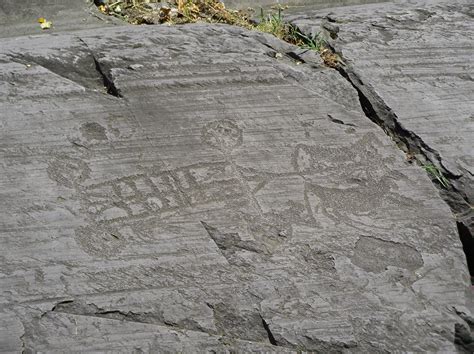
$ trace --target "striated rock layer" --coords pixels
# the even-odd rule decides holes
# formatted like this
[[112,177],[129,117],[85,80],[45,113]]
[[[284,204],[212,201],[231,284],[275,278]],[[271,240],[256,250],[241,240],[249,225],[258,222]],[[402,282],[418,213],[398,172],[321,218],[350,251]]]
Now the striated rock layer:
[[443,1],[437,0],[418,0],[334,9],[294,16],[292,22],[309,34],[320,33],[341,56],[347,64],[339,70],[357,90],[366,115],[385,129],[412,157],[416,157],[427,168],[435,183],[442,188],[442,196],[456,214],[460,236],[463,240],[472,275],[474,272],[474,242],[473,238],[474,222],[473,200],[474,196],[474,64],[474,28],[472,24],[474,15],[474,4],[468,0]]
[[[59,35],[3,39],[0,48],[0,238],[0,350],[7,352],[113,351],[118,352],[284,351],[358,352],[455,350],[455,328],[463,328],[469,317],[468,273],[453,216],[424,171],[408,162],[392,140],[362,112],[357,91],[337,71],[323,66],[318,58],[265,35],[227,26],[194,25],[179,27],[121,27]],[[294,60],[299,54],[305,63]]]

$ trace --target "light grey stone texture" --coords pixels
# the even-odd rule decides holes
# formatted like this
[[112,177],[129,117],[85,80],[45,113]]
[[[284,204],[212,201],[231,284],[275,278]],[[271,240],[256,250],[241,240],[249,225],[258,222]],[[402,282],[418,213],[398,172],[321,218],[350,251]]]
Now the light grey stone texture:
[[246,8],[250,7],[254,9],[260,7],[264,7],[266,8],[279,5],[286,7],[289,11],[298,10],[306,11],[309,9],[329,8],[339,6],[357,5],[370,3],[387,2],[387,0],[223,0],[224,4],[229,8],[236,9]]
[[446,179],[440,181],[438,172],[431,170],[432,180],[440,187],[440,193],[454,213],[470,271],[474,276],[474,180],[473,175],[474,157],[474,65],[474,28],[473,24],[474,4],[468,0],[444,1],[417,0],[341,8],[315,12],[307,11],[288,20],[310,36],[318,34],[327,40],[331,47],[343,57],[345,65],[339,70],[357,90],[368,117],[375,121],[406,151],[423,165],[436,167]]
[[[53,33],[84,29],[89,29],[96,28],[99,32],[101,27],[117,25],[125,25],[119,19],[101,14],[96,8],[92,0],[2,0],[0,3],[0,38],[5,37],[14,37],[22,35],[37,35],[46,32]],[[49,30],[42,30],[37,20],[42,17],[54,24]]]
[[463,199],[465,208],[471,209],[474,195],[473,169],[474,163],[474,64],[474,28],[473,24],[474,4],[468,0],[441,1],[431,0],[419,0],[331,9],[317,12],[307,12],[290,20],[307,33],[319,33],[327,38],[332,46],[342,54],[347,64],[347,69],[356,80],[356,86],[365,86],[391,110],[399,124],[408,133],[414,134],[422,145],[421,150],[442,170],[447,174]]
[[112,352],[227,352],[234,351],[277,352],[301,350],[326,352],[455,351],[454,327],[466,325],[459,311],[469,315],[469,277],[452,214],[422,169],[409,163],[391,139],[363,114],[356,91],[342,76],[313,57],[301,65],[288,53],[298,50],[267,35],[222,25],[191,25],[179,27],[118,27],[64,34],[2,39],[0,49],[0,313],[0,347],[7,352],[107,351]]

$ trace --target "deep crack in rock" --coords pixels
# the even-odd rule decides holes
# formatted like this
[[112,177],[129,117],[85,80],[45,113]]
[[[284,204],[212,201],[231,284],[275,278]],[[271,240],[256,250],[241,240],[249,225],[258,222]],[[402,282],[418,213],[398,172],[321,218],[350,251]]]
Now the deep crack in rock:
[[89,46],[82,38],[78,37],[79,42],[85,47],[89,54],[92,58],[94,63],[94,67],[96,72],[100,78],[104,87],[106,88],[108,94],[118,98],[122,98],[123,97],[119,90],[116,86],[110,74],[107,74],[107,71],[100,62],[100,61],[93,52]]
[[474,351],[474,338],[469,330],[465,325],[457,323],[456,325],[455,323],[455,338],[454,342],[468,353],[473,353]]
[[454,306],[454,310],[459,317],[468,324],[468,326],[472,329],[474,329],[474,317],[466,313],[462,310],[458,309],[455,307]]
[[268,339],[271,344],[275,346],[278,346],[278,344],[273,334],[270,329],[269,325],[268,324],[264,319],[265,318],[261,317],[263,327],[265,330],[268,336]]
[[350,67],[344,66],[339,66],[337,70],[354,88],[358,94],[361,107],[366,116],[372,121],[381,127],[387,135],[391,137],[402,151],[416,157],[420,164],[426,164],[427,162],[435,166],[449,182],[447,187],[442,185],[437,179],[430,176],[433,183],[437,186],[440,191],[440,195],[443,199],[450,207],[457,220],[459,236],[462,243],[471,276],[471,282],[474,283],[474,249],[473,228],[474,212],[471,206],[471,202],[464,191],[457,186],[458,177],[443,166],[441,159],[438,153],[426,144],[417,134],[404,128],[391,108],[387,106],[380,96],[370,86],[366,85]]
[[[117,346],[133,345],[129,343],[134,339],[142,340],[145,346],[148,342],[151,348],[153,345],[160,345],[159,350],[165,350],[166,341],[180,342],[182,336],[184,343],[197,349],[218,345],[220,350],[224,344],[236,341],[236,339],[252,340],[253,337],[243,336],[242,333],[258,334],[253,350],[259,351],[261,344],[273,351],[269,345],[278,346],[278,349],[287,348],[323,352],[345,351],[345,348],[361,346],[358,350],[365,351],[369,344],[381,344],[373,350],[388,348],[398,350],[397,345],[409,348],[430,348],[438,344],[453,348],[451,335],[455,320],[448,316],[441,305],[435,309],[438,297],[428,297],[433,295],[431,286],[440,284],[441,290],[437,286],[433,294],[441,298],[446,289],[452,286],[453,293],[466,284],[457,278],[445,285],[441,281],[452,275],[455,278],[453,269],[464,275],[463,269],[455,262],[455,269],[444,265],[459,256],[458,253],[443,258],[445,254],[439,251],[441,262],[434,265],[440,267],[440,274],[429,273],[432,270],[424,266],[427,274],[423,282],[431,287],[427,290],[422,289],[420,304],[415,290],[409,299],[400,298],[391,285],[396,281],[398,289],[405,294],[411,277],[405,283],[399,277],[406,274],[411,276],[420,262],[404,262],[409,272],[395,272],[385,267],[373,268],[388,273],[376,277],[381,280],[380,289],[370,289],[367,298],[365,296],[367,290],[359,287],[359,281],[364,273],[357,271],[357,274],[353,276],[343,270],[334,268],[339,265],[342,257],[348,260],[345,264],[349,267],[352,243],[343,243],[346,233],[339,237],[339,231],[345,229],[345,225],[328,228],[334,230],[334,243],[324,243],[333,234],[324,231],[319,234],[321,228],[340,216],[322,214],[333,205],[322,193],[319,198],[319,186],[312,186],[311,179],[325,174],[315,171],[320,161],[331,163],[339,160],[332,156],[344,156],[347,150],[347,143],[330,149],[340,152],[321,156],[316,153],[320,150],[313,146],[315,141],[318,142],[319,127],[314,127],[315,137],[308,135],[304,150],[287,143],[294,135],[280,135],[284,148],[280,145],[280,140],[275,139],[274,122],[279,122],[268,114],[268,107],[257,101],[257,105],[251,104],[249,112],[259,118],[259,114],[271,117],[265,121],[263,140],[270,144],[249,154],[257,164],[266,160],[266,156],[288,156],[301,150],[301,161],[286,161],[291,171],[287,177],[286,170],[273,173],[265,172],[250,167],[240,170],[240,160],[234,160],[230,150],[243,140],[248,144],[247,136],[243,139],[241,134],[234,134],[234,126],[229,124],[214,124],[213,121],[206,127],[208,135],[200,143],[207,143],[206,152],[217,149],[209,159],[201,160],[203,152],[191,145],[193,149],[183,151],[190,154],[185,157],[194,165],[178,164],[172,175],[167,164],[156,157],[167,154],[151,143],[151,150],[135,149],[135,143],[142,139],[141,132],[145,132],[145,138],[162,137],[159,147],[166,144],[179,151],[180,143],[173,144],[183,136],[183,145],[189,145],[189,140],[193,140],[198,132],[194,124],[196,123],[196,114],[192,108],[189,111],[189,120],[180,120],[184,113],[172,108],[164,114],[158,109],[164,103],[156,99],[156,92],[151,90],[148,82],[140,81],[140,86],[125,96],[132,102],[135,97],[143,114],[142,120],[137,119],[131,124],[128,114],[114,114],[122,109],[123,103],[114,99],[103,100],[108,96],[85,93],[97,100],[97,105],[91,104],[91,110],[80,111],[82,114],[72,118],[66,115],[66,119],[75,122],[73,127],[60,125],[61,120],[52,115],[50,127],[58,126],[58,137],[64,128],[75,129],[77,136],[95,141],[100,149],[93,148],[86,154],[82,150],[68,160],[76,159],[67,166],[76,171],[75,165],[93,172],[94,180],[78,183],[82,174],[74,171],[70,189],[74,188],[70,205],[74,206],[79,197],[81,204],[81,214],[90,220],[108,209],[98,210],[96,214],[85,208],[94,202],[93,197],[99,198],[102,195],[105,203],[114,202],[114,206],[125,206],[125,201],[140,200],[140,204],[143,196],[152,196],[154,203],[145,204],[151,207],[158,205],[158,197],[167,196],[158,207],[144,217],[132,218],[131,213],[138,209],[126,209],[130,216],[125,219],[114,209],[106,215],[121,217],[117,221],[90,222],[87,227],[96,232],[98,225],[115,225],[125,226],[121,234],[114,230],[104,236],[104,232],[73,233],[79,250],[80,247],[84,252],[71,254],[71,257],[64,260],[64,249],[69,251],[73,237],[60,237],[68,242],[58,245],[56,235],[71,227],[71,218],[59,225],[57,233],[52,229],[46,231],[52,235],[52,249],[60,255],[60,263],[51,267],[48,261],[55,259],[55,254],[43,254],[46,269],[40,260],[23,264],[18,259],[31,257],[1,256],[7,272],[12,272],[12,278],[7,278],[8,284],[15,284],[19,274],[17,269],[23,268],[33,273],[24,274],[25,280],[34,277],[38,294],[34,293],[35,299],[41,296],[47,302],[38,304],[36,299],[31,305],[39,308],[35,314],[44,311],[44,305],[51,309],[45,313],[45,317],[34,323],[35,331],[27,331],[26,342],[30,346],[38,345],[39,350],[49,350],[64,338],[63,348],[75,343],[70,338],[77,334],[78,327],[81,330],[77,339],[78,349],[84,348],[82,333],[86,331],[92,338],[86,342],[89,347],[103,345],[103,338],[114,338],[114,335],[121,336]],[[233,191],[232,186],[242,189],[243,184],[255,194],[260,191],[258,197],[276,211],[274,220],[280,218],[305,226],[294,230],[296,236],[289,240],[293,232],[262,232],[263,236],[281,237],[285,242],[273,256],[266,253],[265,243],[260,236],[252,240],[255,234],[253,225],[261,226],[262,218],[241,217],[245,212],[254,212],[248,207],[249,193],[225,194],[224,191]],[[123,77],[120,68],[115,76],[115,57],[106,52],[98,54],[98,49],[94,49],[98,56],[93,58],[89,55],[90,73],[95,73],[96,87],[103,91],[102,81],[111,78],[128,87],[129,72]],[[269,71],[277,71],[278,77],[274,86],[263,89],[260,85],[260,78],[257,81],[259,85],[245,81],[241,91],[250,96],[255,85],[255,92],[268,94],[269,102],[280,92],[276,90],[283,84],[290,98],[294,98],[295,108],[309,99],[312,101],[315,94],[301,95],[301,99],[290,94],[300,94],[287,80],[281,80],[281,73],[269,64]],[[334,117],[345,117],[348,110],[345,109],[339,114],[334,113],[334,107],[331,101],[324,110],[311,110],[294,111],[306,118],[321,117],[321,120],[330,130],[343,131],[331,124],[345,124],[341,121],[328,122],[325,113],[332,112]],[[358,109],[358,101],[352,101],[352,97],[356,98],[354,90],[339,80],[337,73],[329,72],[329,78],[335,79],[351,98],[351,112],[354,112],[354,120],[361,122],[361,129],[369,125],[371,131],[377,131]],[[48,284],[57,284],[61,294],[70,295],[79,291],[85,295],[83,300],[66,300],[51,308],[51,291],[57,296],[55,287]],[[207,101],[213,113],[215,104],[212,100],[215,91],[221,93],[221,80],[214,91],[216,83],[205,81],[205,88],[213,88],[209,96],[203,96],[198,106],[207,109]],[[133,164],[126,164],[123,160],[111,159],[106,161],[109,144],[112,151],[118,147],[130,153]],[[30,281],[10,295],[16,302],[27,303],[31,297]],[[103,248],[107,250],[107,245],[123,239],[131,249],[104,255]],[[168,121],[173,127],[190,126],[191,135],[171,135],[165,139]],[[232,95],[220,97],[218,103],[228,108],[243,104],[239,96]],[[299,125],[296,127],[287,123],[286,100],[281,103],[283,109],[277,118],[286,120],[284,126],[290,133],[296,131],[299,133],[303,131]],[[224,261],[219,252],[226,254],[232,259],[240,256],[255,268],[247,267],[246,263],[239,268]],[[249,126],[243,124],[245,134],[260,131],[260,126],[250,124],[259,119],[249,116],[244,122],[248,122]],[[205,325],[204,334],[181,332],[177,330],[196,328],[189,323]],[[183,195],[197,198],[197,208],[192,208],[178,198]],[[354,178],[353,183],[376,189],[371,185],[371,177],[366,180]],[[102,254],[81,248],[86,243],[97,244]],[[107,165],[120,166],[120,171],[104,168],[93,162],[104,160]],[[173,87],[168,91],[159,86],[160,94],[175,96],[176,89]],[[200,84],[196,85],[192,80],[193,95],[203,95]],[[112,130],[120,128],[123,133],[117,133],[118,143],[106,139],[112,137]],[[184,79],[178,75],[177,81],[182,87],[188,87],[182,83],[190,74],[194,79],[196,72],[186,73]],[[209,220],[210,225],[202,223],[209,235],[207,238],[198,222],[200,218]],[[430,202],[439,202],[430,188],[425,192]],[[201,306],[205,301],[213,301],[209,307],[216,310],[214,315]],[[193,99],[188,96],[174,102],[173,108]],[[102,112],[104,102],[114,104],[113,111]],[[394,223],[393,230],[402,233],[409,228]],[[263,49],[248,55],[249,58],[259,60]],[[16,346],[23,329],[15,330],[13,337]],[[354,193],[360,204],[371,207],[367,200]],[[332,165],[323,171],[329,177],[335,176]],[[54,178],[51,182],[68,179],[69,172]],[[221,199],[212,198],[222,194],[231,207],[227,209]],[[264,300],[265,321],[257,309]],[[238,219],[233,205],[238,203],[238,208],[242,208],[242,215]],[[214,170],[215,161],[221,161],[223,151],[227,159]],[[362,258],[367,247],[361,242],[358,249]],[[43,213],[36,218],[44,223],[50,214]],[[411,316],[400,321],[396,314],[403,312]],[[442,249],[444,240],[437,234],[433,242],[438,242]],[[26,246],[34,250],[28,237],[24,247],[20,244],[23,254]],[[390,204],[387,210],[391,211],[406,204]],[[321,88],[324,90],[328,82],[328,76],[321,80]],[[191,181],[191,191],[200,193],[190,194],[184,182]],[[431,223],[420,222],[423,227],[426,225],[428,239]],[[196,47],[207,49],[206,42],[197,42]],[[237,137],[230,142],[217,134],[224,132],[224,137]],[[65,141],[66,148],[59,152],[69,153],[70,149],[67,139]],[[369,149],[374,141],[361,145],[361,149]],[[104,35],[104,47],[110,46],[110,39]],[[463,343],[471,339],[459,331]],[[316,223],[318,214],[329,220]],[[348,224],[348,239],[353,237],[353,230]],[[338,271],[345,272],[347,279],[337,277]],[[245,62],[236,67],[241,71],[249,64]],[[19,174],[7,174],[7,177],[21,176],[23,169],[19,169]],[[104,174],[104,178],[95,179],[96,171]],[[90,116],[97,118],[98,123],[90,123]],[[393,146],[389,146],[390,155],[396,154]],[[401,334],[404,340],[397,343],[397,334]],[[121,37],[120,41],[132,40],[134,37]],[[140,129],[140,122],[146,122],[146,129]],[[154,326],[144,326],[142,323],[158,323]],[[414,176],[420,177],[420,172],[413,169]],[[70,202],[60,195],[61,203]],[[139,32],[136,38],[148,38]],[[394,166],[404,166],[398,159]],[[152,32],[151,39],[161,37]],[[149,99],[151,106],[141,104]],[[12,200],[17,197],[15,189],[12,194]],[[58,142],[49,149],[58,149]],[[321,206],[317,213],[312,206]],[[154,61],[160,61],[152,51]],[[376,298],[387,294],[388,299]],[[219,71],[228,67],[216,66]],[[90,103],[86,100],[82,104],[87,107]],[[163,325],[175,327],[170,329],[161,327]],[[200,56],[192,51],[193,58]],[[376,162],[373,165],[379,167],[382,163]],[[265,78],[264,83],[274,82]],[[77,93],[77,85],[71,88]],[[263,70],[259,66],[255,69],[260,72]],[[11,236],[16,237],[23,229]],[[401,304],[404,308],[398,309],[397,304]],[[143,77],[150,74],[144,70]],[[183,40],[180,31],[178,40]],[[230,36],[231,47],[235,46]],[[193,28],[188,34],[192,38]],[[426,242],[429,249],[431,239]],[[319,145],[326,145],[323,139]],[[141,164],[147,161],[145,169]],[[404,240],[411,238],[411,232]],[[130,139],[125,133],[131,132]],[[77,160],[84,164],[72,163]],[[180,347],[176,346],[175,351],[180,351]],[[170,197],[177,195],[176,201]],[[344,203],[348,198],[340,198]],[[439,303],[445,305],[444,298]],[[415,227],[412,233],[419,232]],[[443,204],[441,211],[446,212]],[[266,64],[269,58],[263,58]],[[39,145],[42,141],[33,141]],[[427,183],[423,177],[421,183]],[[448,216],[444,220],[450,223]],[[148,337],[142,331],[147,330]],[[173,70],[166,69],[166,74]],[[265,110],[259,111],[261,105]],[[166,218],[171,214],[172,220]],[[11,325],[4,321],[6,327]],[[26,107],[30,102],[23,103]],[[49,141],[51,137],[45,134]],[[371,264],[363,266],[370,268]],[[111,125],[106,124],[110,119]],[[159,46],[157,52],[162,51]],[[194,90],[197,85],[199,91]],[[43,236],[40,241],[45,242]],[[339,254],[337,247],[341,247]],[[390,244],[387,248],[390,253]],[[267,131],[269,125],[272,129]],[[387,263],[390,266],[390,258]]]
[[29,66],[33,64],[41,67],[64,79],[69,80],[81,86],[85,89],[96,90],[101,90],[105,87],[107,93],[115,97],[122,98],[122,95],[104,66],[83,40],[79,40],[85,47],[75,48],[73,55],[67,56],[59,52],[55,55],[52,55],[48,57],[38,56],[34,54],[24,53],[11,55],[9,56],[12,61]]
[[464,222],[458,221],[456,222],[459,236],[463,246],[463,249],[466,255],[466,258],[470,274],[471,274],[471,281],[474,285],[474,239],[472,233],[472,231]]
[[119,90],[116,86],[112,78],[107,74],[99,60],[94,56],[96,55],[92,55],[95,64],[95,68],[98,73],[101,77],[102,78],[104,87],[107,89],[107,93],[111,95],[116,97],[121,98],[123,97]]

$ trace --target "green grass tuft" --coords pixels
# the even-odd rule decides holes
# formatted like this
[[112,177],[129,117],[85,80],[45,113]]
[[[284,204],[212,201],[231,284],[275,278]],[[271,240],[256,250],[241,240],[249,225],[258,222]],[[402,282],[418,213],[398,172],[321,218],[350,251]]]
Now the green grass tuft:
[[255,29],[262,32],[269,33],[285,41],[303,48],[320,52],[324,48],[326,47],[326,42],[321,38],[319,33],[311,38],[302,33],[298,28],[291,24],[285,22],[283,18],[283,9],[278,6],[277,12],[265,15],[263,9],[261,9],[260,18],[260,22],[255,27]]
[[449,188],[449,181],[435,165],[431,164],[425,164],[427,165],[423,165],[423,167],[428,174],[433,178],[439,182],[445,189]]

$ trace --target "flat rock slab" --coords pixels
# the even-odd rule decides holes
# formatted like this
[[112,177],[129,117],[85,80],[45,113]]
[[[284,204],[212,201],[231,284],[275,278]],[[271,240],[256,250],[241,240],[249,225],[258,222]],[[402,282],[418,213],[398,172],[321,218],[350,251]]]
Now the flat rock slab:
[[[115,25],[123,25],[123,22],[113,17],[101,14],[96,8],[92,0],[2,0],[0,3],[0,38],[5,37],[13,37],[23,35],[31,35],[42,34],[42,32],[54,33],[75,30],[97,28],[98,32],[100,28]],[[37,20],[42,17],[53,23],[53,25],[49,30],[42,30]]]
[[258,351],[455,351],[455,326],[464,326],[469,302],[467,269],[452,214],[423,170],[408,163],[396,145],[362,111],[356,91],[339,73],[322,65],[318,57],[305,54],[305,65],[285,54],[297,50],[269,36],[228,26],[191,25],[180,27],[120,27],[56,35],[2,39],[0,49],[0,233],[0,347],[4,351],[143,351],[147,352]]
[[425,145],[426,152],[434,157],[452,178],[455,185],[461,192],[471,209],[474,196],[474,30],[474,3],[468,0],[442,1],[425,0],[339,8],[318,12],[310,12],[294,18],[293,22],[307,32],[324,32],[329,35],[331,44],[341,52],[351,69],[364,85],[369,86],[395,114],[398,121],[407,131],[417,135]]
[[290,11],[297,9],[305,9],[314,8],[312,9],[321,8],[325,8],[339,6],[357,5],[369,3],[386,2],[390,0],[277,0],[225,0],[223,1],[227,8],[233,9],[246,8],[250,7],[254,9],[261,7],[269,7],[279,5],[287,6]]

